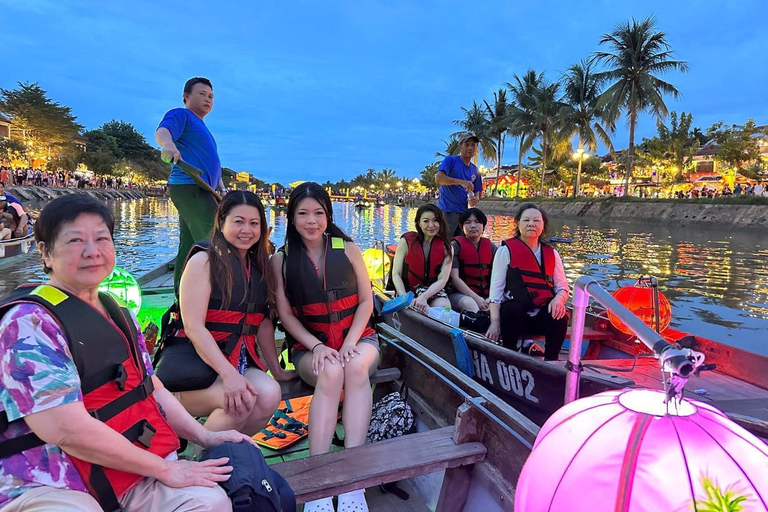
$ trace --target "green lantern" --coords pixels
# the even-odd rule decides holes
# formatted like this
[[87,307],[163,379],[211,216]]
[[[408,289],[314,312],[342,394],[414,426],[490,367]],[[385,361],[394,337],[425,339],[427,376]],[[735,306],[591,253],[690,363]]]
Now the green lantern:
[[119,267],[115,266],[112,272],[99,286],[99,290],[103,292],[108,292],[121,301],[137,316],[141,306],[141,289],[136,279],[127,271]]

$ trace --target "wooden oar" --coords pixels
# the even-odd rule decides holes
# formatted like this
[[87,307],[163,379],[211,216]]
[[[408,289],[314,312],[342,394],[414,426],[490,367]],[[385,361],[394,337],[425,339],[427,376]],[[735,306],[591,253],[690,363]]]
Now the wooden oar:
[[[196,183],[201,188],[211,193],[217,202],[221,202],[222,198],[220,194],[209,185],[206,181],[202,179],[202,172],[201,170],[182,160],[180,160],[174,164],[178,167]],[[157,150],[154,152],[159,156],[161,155],[161,151]]]

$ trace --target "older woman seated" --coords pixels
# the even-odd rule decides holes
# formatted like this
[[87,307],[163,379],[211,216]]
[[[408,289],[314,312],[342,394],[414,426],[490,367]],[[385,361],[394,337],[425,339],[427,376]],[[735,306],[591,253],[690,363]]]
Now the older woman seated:
[[27,510],[65,512],[70,511],[231,510],[230,500],[216,482],[227,480],[232,469],[224,459],[195,462],[177,459],[178,435],[206,447],[229,441],[251,440],[236,431],[209,432],[192,417],[153,374],[145,343],[133,314],[109,296],[98,292],[99,283],[114,269],[113,215],[102,203],[79,193],[56,198],[43,209],[34,230],[49,282],[39,286],[21,287],[0,302],[0,453],[3,477],[0,481],[0,512]]

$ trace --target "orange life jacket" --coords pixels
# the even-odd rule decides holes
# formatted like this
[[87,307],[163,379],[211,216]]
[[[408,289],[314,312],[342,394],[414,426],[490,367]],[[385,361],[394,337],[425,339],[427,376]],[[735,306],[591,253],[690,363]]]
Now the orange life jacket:
[[[305,328],[319,340],[335,350],[340,348],[348,331],[352,324],[359,302],[357,290],[357,277],[351,263],[345,253],[345,240],[341,238],[326,236],[323,276],[322,281],[306,251],[302,251],[300,257],[300,268],[292,268],[286,273],[286,263],[288,256],[285,246],[279,250],[283,253],[283,274],[285,285],[285,292],[294,313]],[[362,338],[376,333],[369,325],[361,335]],[[291,336],[285,335],[293,341],[293,350],[307,350],[299,343],[295,343]]]
[[506,283],[506,289],[512,296],[512,300],[525,306],[530,310],[545,306],[554,298],[554,279],[555,253],[553,248],[547,244],[541,243],[541,263],[540,265],[530,247],[518,238],[511,238],[503,242],[510,252],[510,263],[507,270]]
[[291,446],[308,435],[309,412],[312,399],[312,395],[282,401],[267,425],[259,432],[252,437],[258,444],[277,451]]
[[415,290],[418,286],[429,286],[437,280],[444,261],[446,256],[444,243],[437,237],[433,238],[430,246],[429,255],[429,262],[425,262],[425,256],[422,245],[418,240],[416,232],[411,231],[403,234],[401,238],[405,238],[408,245],[408,250],[404,258],[402,274],[404,284],[407,291]]
[[[248,354],[253,362],[262,370],[266,370],[264,363],[260,360],[256,346],[256,336],[259,326],[269,313],[266,281],[255,265],[251,264],[248,272],[244,271],[239,257],[229,251],[227,261],[233,273],[233,285],[228,307],[224,308],[222,291],[216,286],[212,288],[205,320],[205,326],[219,346],[223,353],[234,367],[238,367],[241,348],[244,342]],[[191,343],[185,333],[177,302],[172,308],[175,318],[170,328],[175,330],[174,336],[164,342],[168,345],[182,342]],[[186,261],[198,252],[207,250],[209,241],[195,243],[190,251]]]
[[458,236],[454,239],[459,243],[460,249],[458,256],[459,264],[459,275],[464,282],[476,293],[485,298],[489,297],[491,268],[493,261],[493,255],[491,241],[487,238],[481,237],[477,248],[466,236]]
[[[0,303],[0,316],[15,304],[30,302],[42,306],[58,323],[64,334],[80,378],[84,405],[89,414],[123,435],[136,446],[164,458],[179,447],[179,439],[165,418],[152,394],[155,389],[140,352],[136,327],[127,309],[120,307],[110,295],[100,293],[99,298],[109,313],[109,318],[104,317],[100,312],[77,297],[50,285],[42,285],[37,287],[27,286],[18,289]],[[141,480],[143,476],[93,464],[69,455],[91,494],[96,498],[105,511],[120,510],[118,498]],[[32,432],[0,443],[0,457],[5,457],[46,444]],[[0,432],[8,428],[7,417],[4,412],[0,416]]]

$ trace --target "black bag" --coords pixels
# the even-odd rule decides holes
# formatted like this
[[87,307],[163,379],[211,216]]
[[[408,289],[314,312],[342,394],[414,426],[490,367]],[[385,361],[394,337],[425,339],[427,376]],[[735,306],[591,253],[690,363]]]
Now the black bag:
[[401,436],[415,431],[415,422],[413,412],[407,402],[408,388],[404,383],[401,391],[388,394],[375,403],[373,407],[367,437],[367,442],[374,442]]
[[230,477],[227,481],[219,483],[224,489],[232,502],[234,512],[296,512],[295,494],[284,478],[268,466],[260,450],[247,441],[237,443],[227,442],[205,450],[201,454],[199,460],[215,459],[223,457],[229,457],[228,465],[232,466],[233,470]]
[[459,327],[484,335],[488,331],[491,322],[489,314],[483,311],[474,312],[470,311],[463,311],[460,315]]
[[176,392],[205,389],[211,386],[218,376],[215,370],[208,365],[201,359],[192,343],[185,340],[169,345],[163,345],[155,355],[154,364],[155,374],[169,391]]

